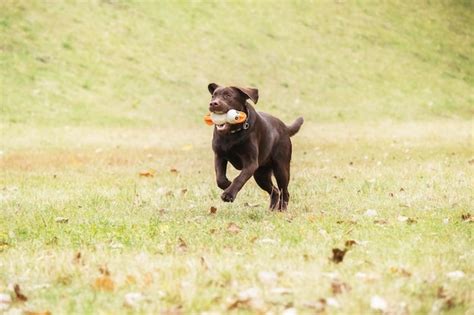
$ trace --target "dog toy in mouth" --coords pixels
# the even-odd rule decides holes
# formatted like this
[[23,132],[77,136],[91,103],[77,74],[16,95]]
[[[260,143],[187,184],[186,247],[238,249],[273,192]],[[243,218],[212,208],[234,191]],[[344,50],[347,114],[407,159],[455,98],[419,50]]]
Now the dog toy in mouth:
[[234,109],[230,109],[227,113],[222,114],[210,113],[203,117],[206,124],[211,125],[215,124],[216,125],[222,125],[226,123],[233,124],[243,123],[246,120],[247,116],[245,112],[238,111]]

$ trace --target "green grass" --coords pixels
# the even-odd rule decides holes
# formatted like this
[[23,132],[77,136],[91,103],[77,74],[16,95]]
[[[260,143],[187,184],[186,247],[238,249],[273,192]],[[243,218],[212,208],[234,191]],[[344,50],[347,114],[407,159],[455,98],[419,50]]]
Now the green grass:
[[[0,4],[1,101],[0,122],[0,293],[13,297],[0,311],[50,311],[54,314],[153,313],[279,313],[293,307],[301,314],[314,314],[317,301],[325,298],[327,313],[356,314],[381,313],[370,308],[371,297],[378,295],[388,302],[386,314],[473,313],[473,225],[461,216],[473,213],[473,110],[474,106],[473,9],[471,2],[453,1],[444,3],[306,2],[139,2],[101,1],[96,3],[7,1]],[[250,85],[260,88],[258,108],[289,121],[302,114],[306,120],[300,133],[295,136],[289,211],[282,213],[267,211],[267,196],[250,180],[232,205],[221,202],[214,180],[211,145],[211,129],[202,122],[209,96],[205,86],[210,82]],[[339,265],[330,260],[333,248],[343,248],[346,240],[357,240]],[[133,307],[124,305],[126,293],[139,292],[143,299]],[[252,287],[260,292],[257,297],[237,303],[239,294]],[[20,302],[10,287],[17,283],[29,300]],[[339,281],[351,288],[339,294],[330,287]],[[98,280],[113,282],[113,290],[102,290],[107,284],[97,285]],[[457,281],[448,274],[460,270],[466,275]],[[140,177],[140,171],[155,170],[154,177]],[[240,228],[234,233],[228,229],[231,222]],[[368,209],[378,212],[373,218],[365,214]],[[209,210],[213,205],[218,211],[212,216]]]

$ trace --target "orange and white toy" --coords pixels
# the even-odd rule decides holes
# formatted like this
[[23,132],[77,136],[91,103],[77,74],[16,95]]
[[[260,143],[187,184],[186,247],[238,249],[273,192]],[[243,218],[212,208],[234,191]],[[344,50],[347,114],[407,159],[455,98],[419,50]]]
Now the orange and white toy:
[[236,124],[245,122],[247,116],[245,112],[238,111],[234,109],[230,109],[227,113],[222,114],[210,113],[203,117],[206,124],[211,125],[215,124],[216,125],[222,125],[226,123],[232,124]]

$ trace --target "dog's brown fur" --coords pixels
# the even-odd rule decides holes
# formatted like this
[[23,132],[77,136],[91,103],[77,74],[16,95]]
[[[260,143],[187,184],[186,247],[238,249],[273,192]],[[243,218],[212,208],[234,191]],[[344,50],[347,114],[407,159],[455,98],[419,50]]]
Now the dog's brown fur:
[[[292,149],[290,137],[297,133],[303,123],[303,117],[298,118],[291,126],[285,125],[282,121],[268,114],[256,111],[246,100],[251,99],[255,105],[258,100],[258,90],[253,88],[229,87],[222,87],[212,82],[208,87],[212,97],[209,107],[210,112],[224,113],[231,109],[247,112],[248,119],[247,124],[226,124],[224,130],[218,130],[215,126],[213,136],[212,147],[215,154],[215,167],[217,186],[224,190],[221,197],[224,202],[233,202],[237,194],[246,182],[253,176],[259,186],[270,195],[270,209],[286,210],[289,200],[288,185],[290,177],[290,164]],[[228,161],[241,172],[231,183],[226,175],[226,170]],[[276,179],[278,189],[272,183],[272,173]]]

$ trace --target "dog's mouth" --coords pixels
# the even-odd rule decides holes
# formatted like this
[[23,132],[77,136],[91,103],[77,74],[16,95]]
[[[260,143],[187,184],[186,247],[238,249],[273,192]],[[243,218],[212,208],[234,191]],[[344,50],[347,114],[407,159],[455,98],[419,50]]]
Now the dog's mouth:
[[225,123],[223,124],[217,124],[215,125],[217,130],[219,131],[223,131],[227,129],[227,125],[229,124]]

